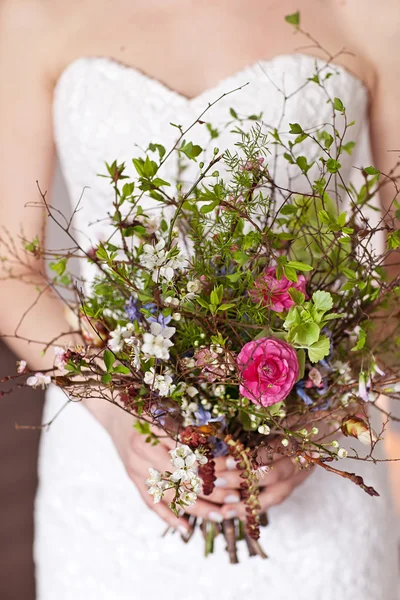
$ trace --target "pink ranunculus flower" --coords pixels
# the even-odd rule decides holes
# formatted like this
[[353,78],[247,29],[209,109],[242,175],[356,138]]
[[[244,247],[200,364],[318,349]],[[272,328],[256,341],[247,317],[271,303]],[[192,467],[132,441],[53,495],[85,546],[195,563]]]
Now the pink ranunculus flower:
[[264,305],[269,307],[276,312],[282,312],[289,309],[295,304],[290,296],[288,292],[289,288],[294,288],[306,295],[306,280],[304,275],[299,275],[297,283],[290,281],[284,276],[278,280],[276,276],[276,267],[272,267],[265,268],[265,271],[258,277],[254,283],[254,288],[249,293],[253,301],[257,302],[261,301]]
[[256,404],[260,404],[264,406],[269,406],[283,400],[287,397],[297,380],[299,373],[299,365],[295,349],[284,341],[276,338],[263,338],[249,342],[244,345],[237,358],[237,363],[241,377],[240,392],[243,396],[249,399]]

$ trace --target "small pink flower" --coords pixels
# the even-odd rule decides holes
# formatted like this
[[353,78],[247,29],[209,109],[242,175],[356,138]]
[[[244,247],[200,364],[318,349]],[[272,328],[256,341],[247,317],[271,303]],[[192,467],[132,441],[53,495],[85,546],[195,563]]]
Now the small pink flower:
[[306,295],[306,280],[304,275],[299,275],[297,283],[290,281],[284,276],[278,280],[276,276],[276,267],[271,267],[267,268],[254,282],[254,287],[250,292],[250,296],[254,302],[261,302],[266,306],[277,312],[282,312],[291,308],[295,304],[290,296],[288,292],[289,288],[294,288]]
[[309,371],[308,378],[305,383],[305,388],[310,388],[314,387],[321,388],[323,387],[323,381],[322,374],[315,368],[313,368]]
[[262,338],[246,343],[237,357],[237,363],[241,377],[240,393],[253,402],[265,406],[269,406],[286,399],[298,378],[299,370],[299,365],[295,349],[287,343],[277,338]]

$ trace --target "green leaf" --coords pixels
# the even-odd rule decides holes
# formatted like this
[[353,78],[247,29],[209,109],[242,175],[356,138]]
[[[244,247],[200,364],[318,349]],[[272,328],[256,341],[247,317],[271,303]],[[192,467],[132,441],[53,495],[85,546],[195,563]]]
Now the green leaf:
[[134,182],[130,183],[125,183],[122,190],[123,196],[127,197],[132,195],[134,190],[135,184]]
[[108,372],[112,371],[112,369],[114,362],[115,358],[113,353],[109,350],[105,349],[103,357],[104,361],[107,371]]
[[357,343],[356,344],[351,350],[353,352],[363,349],[365,345],[367,337],[366,331],[361,328],[360,329]]
[[295,306],[290,308],[290,309],[283,325],[286,330],[289,331],[294,327],[295,327],[301,323],[301,319],[299,311],[299,309]]
[[49,266],[57,275],[61,276],[64,274],[66,267],[67,260],[66,258],[62,258],[57,262],[50,262]]
[[195,145],[191,142],[186,143],[184,139],[181,146],[178,150],[183,153],[191,160],[197,161],[196,160],[196,158],[200,155],[203,150],[199,145]]
[[344,318],[344,316],[343,314],[335,313],[331,313],[327,315],[326,314],[323,318],[323,321],[324,323],[331,320],[342,318]]
[[245,253],[242,251],[236,251],[233,255],[234,260],[241,266],[245,264],[249,260],[249,256]]
[[290,288],[289,287],[288,292],[293,301],[294,301],[296,305],[301,305],[304,303],[305,299],[305,295],[297,289],[295,288]]
[[238,115],[234,109],[232,108],[230,108],[229,111],[231,116],[235,119],[239,119]]
[[313,268],[313,267],[305,263],[297,261],[288,261],[287,266],[289,266],[297,270],[307,272],[311,271]]
[[299,209],[295,205],[291,204],[285,204],[281,209],[279,212],[283,215],[289,215],[297,213]]
[[166,151],[165,147],[160,144],[158,144],[150,143],[148,149],[149,151],[156,152],[156,150],[159,154],[160,161],[163,158],[166,152]]
[[388,249],[397,249],[400,245],[400,230],[396,230],[388,235],[387,238],[387,245]]
[[237,272],[235,273],[226,275],[226,280],[227,278],[230,282],[235,283],[242,277],[242,273],[241,272]]
[[299,364],[299,375],[297,381],[302,380],[305,374],[305,361],[306,357],[305,352],[303,349],[297,349],[296,352]]
[[296,163],[299,167],[304,173],[307,173],[309,169],[313,166],[314,162],[308,164],[307,159],[305,156],[298,156],[296,159]]
[[303,141],[308,138],[308,135],[305,133],[304,133],[295,138],[294,144],[298,144],[302,142]]
[[123,365],[118,365],[118,366],[114,368],[113,372],[122,374],[129,375],[131,371],[130,370],[129,368]]
[[150,435],[151,433],[150,424],[146,422],[138,421],[133,425],[133,428],[143,435]]
[[219,204],[219,200],[217,200],[209,204],[201,206],[200,211],[202,214],[206,214],[212,212]]
[[294,342],[299,344],[303,346],[310,346],[317,342],[320,336],[320,330],[319,326],[315,323],[308,322],[310,323],[303,323],[299,325],[294,329],[292,333],[294,337]]
[[332,173],[336,173],[340,170],[341,166],[340,162],[336,160],[332,159],[329,159],[326,163],[327,170]]
[[284,404],[283,400],[282,402],[278,402],[268,407],[265,407],[266,412],[273,417],[277,415],[278,415]]
[[199,305],[206,309],[210,308],[209,307],[209,303],[202,298],[198,297],[196,297],[196,300]]
[[139,176],[143,177],[144,175],[144,169],[143,167],[144,163],[143,159],[139,158],[140,159],[134,158],[132,161],[135,169],[139,175]]
[[308,355],[311,362],[315,363],[323,359],[324,357],[329,355],[330,351],[330,342],[329,338],[325,336],[321,336],[319,340],[310,347],[308,349]]
[[283,265],[283,270],[284,274],[289,281],[296,282],[298,281],[298,279],[296,271],[293,267],[287,265]]
[[152,185],[156,187],[168,186],[172,185],[170,183],[160,178],[154,178],[152,181]]
[[300,24],[300,13],[299,11],[295,11],[297,12],[285,16],[285,21],[290,24],[295,26],[299,26]]
[[371,166],[364,168],[365,173],[366,173],[369,175],[379,175],[380,173],[380,171],[372,166]]
[[342,149],[350,155],[352,154],[352,150],[353,150],[356,144],[352,141],[349,142],[345,144],[343,144]]
[[356,280],[357,279],[357,275],[355,271],[349,268],[345,267],[343,267],[341,271],[348,279],[352,279]]
[[285,152],[283,155],[286,160],[291,164],[295,164],[295,163],[291,155],[290,154]]
[[301,126],[297,123],[289,123],[290,131],[290,133],[298,135],[300,134],[304,134],[304,132]]
[[109,383],[112,381],[112,375],[110,373],[106,373],[102,376],[101,381],[102,379],[102,383],[108,384]]
[[225,311],[231,308],[235,307],[235,304],[221,304],[218,309],[218,311]]
[[312,298],[314,305],[317,310],[325,312],[329,310],[333,307],[333,300],[331,294],[327,292],[323,291],[317,291],[313,294]]
[[334,109],[342,113],[346,112],[343,104],[339,97],[335,97],[333,103]]

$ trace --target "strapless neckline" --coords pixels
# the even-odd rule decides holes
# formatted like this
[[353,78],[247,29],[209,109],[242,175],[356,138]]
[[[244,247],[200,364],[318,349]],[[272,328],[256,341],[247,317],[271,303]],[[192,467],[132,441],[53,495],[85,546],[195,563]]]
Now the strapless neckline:
[[313,55],[300,52],[295,53],[282,53],[270,58],[257,60],[251,63],[219,80],[216,84],[207,88],[193,97],[189,97],[171,87],[161,80],[146,73],[140,69],[122,62],[114,58],[100,55],[79,57],[71,61],[61,72],[54,85],[54,94],[56,94],[63,81],[71,71],[83,64],[94,63],[102,63],[117,74],[121,73],[135,77],[152,86],[165,95],[169,95],[184,106],[189,107],[203,101],[211,94],[215,94],[222,88],[227,89],[231,83],[233,91],[237,86],[236,81],[254,73],[256,69],[266,70],[270,67],[276,67],[280,62],[285,63],[301,61],[316,64],[319,69],[329,68],[338,72],[357,83],[364,91],[369,100],[370,93],[366,83],[349,69],[344,66]]

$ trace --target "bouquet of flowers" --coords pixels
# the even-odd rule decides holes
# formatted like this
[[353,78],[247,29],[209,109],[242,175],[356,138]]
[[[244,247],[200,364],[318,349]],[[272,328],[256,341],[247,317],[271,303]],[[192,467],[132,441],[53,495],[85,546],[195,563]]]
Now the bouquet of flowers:
[[[237,561],[236,540],[245,538],[251,554],[265,556],[257,541],[265,516],[259,514],[258,477],[267,470],[273,453],[291,457],[303,470],[315,465],[352,482],[371,495],[378,495],[357,473],[333,466],[356,460],[376,461],[374,450],[384,431],[373,431],[370,413],[374,408],[391,418],[377,402],[380,393],[399,399],[397,322],[388,319],[398,312],[400,277],[389,282],[382,264],[400,246],[400,234],[390,213],[385,215],[374,228],[367,215],[373,198],[391,178],[372,167],[363,168],[361,188],[342,184],[340,155],[351,152],[354,144],[343,141],[350,126],[342,100],[330,97],[333,122],[310,130],[293,122],[287,135],[264,127],[261,115],[245,119],[230,111],[237,143],[229,149],[212,148],[208,158],[203,148],[187,138],[189,130],[178,126],[177,142],[169,152],[159,143],[151,143],[144,154],[133,159],[135,177],[128,176],[126,164],[107,164],[105,178],[109,179],[112,208],[110,237],[91,248],[84,248],[75,240],[75,249],[52,260],[50,286],[72,289],[75,300],[68,301],[84,340],[80,346],[56,348],[54,371],[33,374],[21,361],[17,377],[27,377],[26,384],[35,387],[54,383],[76,400],[97,396],[131,414],[133,424],[149,443],[156,444],[160,432],[177,442],[171,453],[171,471],[162,473],[149,467],[148,491],[157,503],[168,493],[170,509],[179,515],[202,494],[210,494],[214,486],[214,458],[228,454],[234,460],[243,480],[241,494],[247,508],[246,522],[200,523],[208,553],[217,534],[224,534],[232,563]],[[276,182],[268,164],[279,148],[290,167],[309,182],[308,192],[286,188]],[[176,157],[197,167],[197,175],[187,187],[162,177],[164,163]],[[84,259],[97,271],[86,291],[68,275],[68,262],[74,255]],[[367,448],[364,456],[359,448],[349,453],[336,440],[342,434],[356,438]],[[25,252],[32,255],[46,252],[37,240],[25,240]],[[371,244],[377,231],[386,231],[386,246],[380,251]],[[300,152],[304,139],[315,148],[313,164]],[[49,216],[73,237],[42,194]],[[382,340],[376,324],[383,321],[394,330]],[[213,144],[219,133],[207,123]],[[158,206],[157,211],[147,209],[149,199]],[[204,127],[204,112],[196,123]],[[325,85],[318,75],[314,85]],[[340,115],[342,130],[334,119]]]

